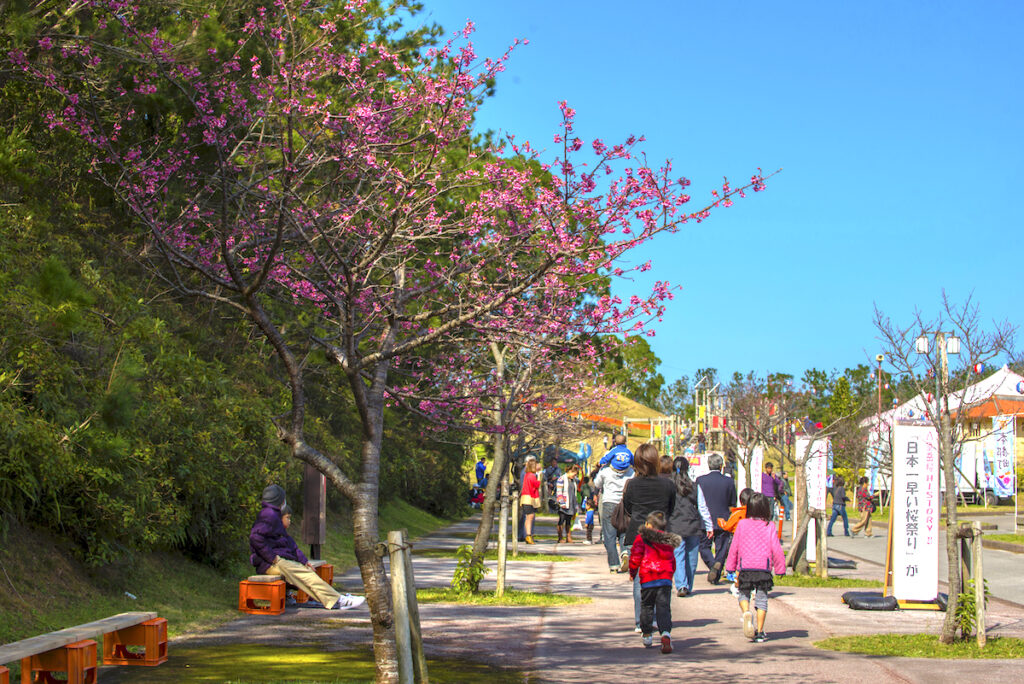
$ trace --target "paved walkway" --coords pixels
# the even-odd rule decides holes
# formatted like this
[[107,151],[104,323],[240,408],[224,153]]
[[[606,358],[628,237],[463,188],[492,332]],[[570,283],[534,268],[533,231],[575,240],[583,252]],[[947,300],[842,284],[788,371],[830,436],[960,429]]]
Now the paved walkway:
[[[546,542],[529,549],[578,557],[574,562],[510,562],[507,581],[514,588],[588,595],[594,599],[590,604],[544,607],[481,607],[435,604],[421,605],[421,620],[428,655],[463,657],[528,672],[531,682],[608,682],[669,681],[693,677],[706,682],[864,682],[971,682],[983,677],[992,681],[1020,681],[1024,676],[1024,661],[962,661],[869,657],[818,650],[812,643],[829,636],[889,632],[937,632],[943,614],[927,612],[862,612],[850,610],[839,601],[842,590],[778,587],[772,595],[766,628],[770,641],[754,645],[742,636],[738,607],[724,585],[710,586],[700,574],[692,597],[672,599],[675,653],[663,656],[658,649],[644,649],[633,629],[633,606],[628,576],[608,573],[603,546]],[[282,617],[245,616],[213,632],[177,639],[172,646],[230,642],[315,643],[330,651],[370,643],[368,611],[364,608],[339,614],[321,610],[291,609]],[[1024,637],[1024,607],[993,600],[988,617],[991,634]],[[418,586],[443,586],[449,583],[455,563],[453,559],[413,556]],[[417,548],[451,548],[467,542],[477,523],[470,519],[417,542]],[[354,569],[335,578],[348,591],[358,591],[361,580]],[[862,563],[856,571],[845,571],[845,576],[879,578],[882,568]],[[539,533],[553,532],[553,519],[541,519]],[[493,589],[493,571],[483,585]]]

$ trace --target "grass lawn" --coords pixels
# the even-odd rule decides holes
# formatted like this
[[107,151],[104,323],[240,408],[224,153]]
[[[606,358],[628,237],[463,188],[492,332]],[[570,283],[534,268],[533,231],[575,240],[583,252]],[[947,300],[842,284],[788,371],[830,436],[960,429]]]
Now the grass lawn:
[[443,588],[425,588],[417,590],[417,600],[421,603],[454,603],[468,605],[495,606],[499,605],[520,606],[543,606],[587,603],[591,602],[591,597],[563,594],[547,593],[524,591],[508,588],[502,597],[496,597],[494,591],[486,591],[467,595],[459,593],[449,587]]
[[[513,557],[510,549],[506,557],[510,561],[564,562],[577,560],[576,558],[560,555],[540,553],[528,553],[520,552],[517,556]],[[443,558],[456,558],[455,550],[440,549],[413,550],[414,556]],[[490,549],[485,553],[484,560],[496,561],[498,557],[497,549]]]
[[872,655],[930,658],[983,659],[1024,658],[1024,639],[1001,637],[989,638],[985,649],[979,649],[974,639],[947,645],[939,643],[937,634],[876,634],[870,635],[835,637],[816,642],[814,645],[823,649]]
[[997,541],[1006,542],[1017,544],[1024,544],[1024,533],[1012,534],[1013,533],[993,534],[985,533],[982,539],[989,539]]
[[[450,522],[432,515],[400,500],[395,500],[381,506],[379,513],[379,528],[381,540],[386,539],[387,531],[406,528],[413,539],[442,528]],[[354,541],[350,525],[328,525],[326,542],[323,546],[323,559],[335,566],[335,574],[357,565],[354,552]]]
[[[330,651],[324,645],[296,647],[278,644],[272,646],[247,644],[198,648],[174,648],[172,658],[157,668],[116,668],[103,671],[101,679],[106,684],[143,682],[156,684],[181,682],[247,684],[283,684],[287,682],[304,683],[372,683],[374,679],[374,657],[369,649]],[[427,658],[430,682],[451,683],[470,681],[485,681],[497,684],[508,684],[533,681],[521,673],[498,669],[492,666],[463,660]]]
[[803,587],[855,588],[881,588],[883,585],[881,581],[849,578],[838,578],[832,577],[825,579],[812,575],[787,575],[774,578],[774,586]]

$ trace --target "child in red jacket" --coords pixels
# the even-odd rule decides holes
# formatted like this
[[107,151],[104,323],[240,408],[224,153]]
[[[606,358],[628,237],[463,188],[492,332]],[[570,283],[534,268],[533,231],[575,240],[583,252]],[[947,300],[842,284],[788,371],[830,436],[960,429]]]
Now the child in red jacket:
[[647,516],[645,526],[641,528],[631,548],[629,559],[629,572],[632,580],[639,573],[641,592],[640,624],[644,646],[650,648],[653,644],[652,634],[655,612],[661,636],[661,653],[672,653],[670,632],[672,627],[671,614],[671,602],[672,580],[676,565],[674,550],[681,542],[681,536],[665,532],[666,518],[664,512],[654,511]]

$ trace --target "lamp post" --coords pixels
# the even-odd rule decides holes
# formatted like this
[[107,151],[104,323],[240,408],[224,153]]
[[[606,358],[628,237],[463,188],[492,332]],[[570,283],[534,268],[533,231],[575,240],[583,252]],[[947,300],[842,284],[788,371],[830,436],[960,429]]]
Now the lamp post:
[[[938,366],[935,370],[935,406],[931,407],[930,402],[926,402],[932,412],[932,420],[938,429],[939,437],[939,452],[942,476],[945,482],[944,502],[946,507],[947,535],[947,558],[950,576],[948,581],[951,587],[963,588],[963,577],[960,570],[959,542],[956,538],[956,529],[958,524],[956,512],[956,477],[953,459],[952,431],[948,409],[948,354],[960,354],[960,339],[951,333],[948,337],[944,331],[924,331],[915,341],[915,349],[918,354],[929,354],[929,338],[934,335]],[[943,628],[943,635],[952,634],[954,629],[952,619],[948,616]],[[950,591],[949,614],[956,613],[954,591]]]

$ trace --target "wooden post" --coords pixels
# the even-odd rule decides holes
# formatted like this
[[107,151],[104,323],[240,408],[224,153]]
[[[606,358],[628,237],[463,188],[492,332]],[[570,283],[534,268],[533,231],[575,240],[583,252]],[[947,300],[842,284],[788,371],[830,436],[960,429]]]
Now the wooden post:
[[321,547],[326,541],[326,476],[308,463],[304,466],[303,483],[303,504],[301,534],[303,542],[309,545],[310,550],[309,557],[313,560],[321,560]]
[[499,517],[498,542],[498,564],[496,580],[496,590],[495,595],[499,597],[503,596],[505,587],[507,552],[507,534],[509,507],[508,482],[506,477],[501,484],[501,505]]
[[820,545],[819,566],[819,576],[824,579],[828,579],[828,553],[827,530],[823,513],[817,524],[819,538],[821,541]]
[[518,535],[519,525],[520,507],[519,503],[520,497],[520,492],[513,492],[511,498],[510,506],[511,504],[512,529],[513,533],[512,542],[512,554],[513,558],[518,557]]
[[961,522],[959,535],[961,555],[961,585],[960,592],[966,591],[967,581],[972,578],[973,569],[971,549],[973,541],[971,526],[970,522]]
[[414,679],[417,684],[428,684],[428,672],[426,658],[423,645],[415,581],[412,563],[411,546],[408,542],[408,530],[404,529],[401,531],[406,542],[403,550],[406,585],[406,593],[408,606],[412,655]]
[[972,543],[973,561],[973,574],[976,608],[977,643],[979,648],[984,648],[987,640],[985,620],[986,611],[985,606],[984,581],[982,555],[982,531],[980,521],[972,521],[971,525],[973,533]]
[[410,620],[404,563],[404,536],[401,530],[388,531],[387,544],[389,553],[394,625],[396,637],[400,684],[414,684],[414,675],[411,642]]

